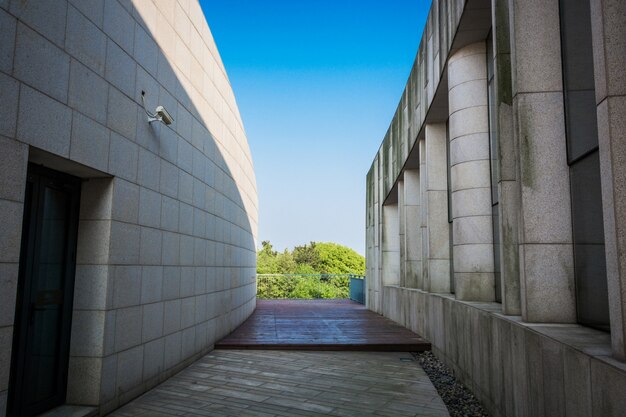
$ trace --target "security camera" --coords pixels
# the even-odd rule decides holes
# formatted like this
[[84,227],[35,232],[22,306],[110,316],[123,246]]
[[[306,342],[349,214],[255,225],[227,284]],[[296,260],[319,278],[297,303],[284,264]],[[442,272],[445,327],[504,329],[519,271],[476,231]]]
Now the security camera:
[[170,125],[174,120],[173,118],[167,111],[163,106],[158,106],[156,109],[154,115],[147,110],[145,100],[145,91],[141,90],[141,96],[142,104],[145,112],[148,117],[148,123],[157,122],[162,122],[167,125]]
[[158,119],[167,125],[169,125],[173,122],[173,118],[167,111],[163,106],[158,106],[155,111]]

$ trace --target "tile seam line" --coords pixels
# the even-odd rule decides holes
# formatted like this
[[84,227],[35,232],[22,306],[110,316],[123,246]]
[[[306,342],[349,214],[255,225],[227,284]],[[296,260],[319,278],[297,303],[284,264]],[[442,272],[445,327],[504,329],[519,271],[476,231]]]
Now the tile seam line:
[[485,83],[485,90],[486,90],[488,78],[486,77],[478,77],[480,78],[475,78],[463,81],[448,88],[448,93],[453,92],[451,91],[458,87],[466,84],[478,81],[484,81]]

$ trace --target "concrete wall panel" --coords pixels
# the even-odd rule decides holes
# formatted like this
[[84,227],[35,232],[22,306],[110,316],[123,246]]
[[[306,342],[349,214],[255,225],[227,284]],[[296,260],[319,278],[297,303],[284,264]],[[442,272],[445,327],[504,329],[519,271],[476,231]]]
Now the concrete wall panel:
[[591,5],[592,35],[593,44],[595,87],[597,107],[598,133],[600,156],[605,246],[607,265],[607,278],[609,291],[609,307],[613,349],[615,356],[626,361],[626,283],[626,262],[623,254],[626,247],[626,235],[624,221],[626,210],[623,197],[626,181],[624,123],[626,112],[626,91],[624,87],[626,74],[626,43],[624,36],[620,36],[626,23],[626,5],[619,1],[593,1]]
[[[597,331],[579,326],[575,330],[576,336],[572,336],[572,325],[545,325],[529,326],[521,323],[520,317],[501,315],[495,303],[464,302],[456,301],[449,296],[429,293],[422,290],[385,286],[385,304],[390,307],[384,314],[408,328],[410,320],[424,321],[425,327],[417,326],[418,331],[432,342],[434,351],[476,395],[492,416],[543,416],[580,415],[590,416],[619,415],[624,406],[620,395],[626,374],[623,364],[606,355],[609,349],[602,349],[596,344],[593,350],[582,351],[583,340],[592,340]],[[409,303],[413,317],[405,316],[396,306]],[[604,338],[604,345],[608,345],[608,338]]]
[[[368,285],[378,290],[370,292],[368,306],[431,340],[434,351],[477,396],[493,416],[618,415],[623,412],[624,368],[625,303],[622,230],[624,182],[623,122],[625,69],[623,32],[625,12],[623,1],[591,0],[594,61],[599,135],[611,334],[575,324],[576,312],[570,197],[563,105],[559,10],[558,0],[517,2],[509,0],[453,2],[435,1],[402,101],[366,180],[374,198],[368,198],[368,265],[378,265],[382,248],[374,243],[383,221],[375,215],[390,194],[399,180],[404,180],[406,202],[407,167],[419,172],[420,231],[404,229],[404,242],[421,241],[422,275],[416,289],[385,285],[378,270],[368,270]],[[438,131],[431,129],[445,120],[444,111],[448,114],[451,178],[451,206],[454,270],[432,254],[444,250],[444,245],[430,245],[430,235],[438,223],[430,215],[434,212],[447,214],[446,160],[435,163],[427,150]],[[500,276],[502,280],[502,304],[494,302],[494,257],[492,243],[492,191],[498,198]],[[487,97],[487,59],[494,59],[494,95]],[[491,23],[493,57],[485,56],[489,26],[478,32],[482,18]],[[434,288],[434,281],[449,282],[450,273],[456,274],[455,294],[446,294],[446,287]],[[499,154],[490,156],[490,128],[497,135]],[[433,27],[445,27],[448,37],[433,39]],[[496,163],[499,168],[498,184],[491,184],[490,173]],[[434,189],[442,193],[436,200],[427,195]],[[407,102],[414,108],[413,113],[404,111]],[[404,125],[409,124],[408,147]]]

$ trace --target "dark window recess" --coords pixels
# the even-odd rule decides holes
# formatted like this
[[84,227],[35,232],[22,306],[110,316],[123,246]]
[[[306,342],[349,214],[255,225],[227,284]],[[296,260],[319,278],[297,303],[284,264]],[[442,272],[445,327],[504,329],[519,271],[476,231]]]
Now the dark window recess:
[[447,191],[448,213],[448,222],[451,223],[453,222],[452,209],[452,202],[451,193],[452,195],[451,186],[451,169],[450,148],[449,125],[449,121],[446,121],[446,150],[447,168],[446,173],[447,171]]
[[582,324],[609,330],[608,297],[604,243],[600,172],[598,148],[596,104],[595,99],[590,10],[589,0],[560,0],[561,37],[566,133],[568,163],[570,167],[570,178],[576,295],[578,321]]
[[598,168],[599,164],[599,153],[596,151],[570,166],[570,174],[572,201],[572,210],[576,288],[578,321],[584,324],[608,330],[609,326],[608,295],[606,275],[604,236],[602,218],[600,172]]
[[453,223],[452,210],[451,185],[451,171],[450,150],[449,119],[446,123],[446,139],[447,179],[447,193],[448,213],[449,235],[449,252],[450,264],[449,268],[450,272],[450,292],[455,294],[455,287],[453,253],[453,234],[452,221]]
[[500,179],[498,154],[498,129],[495,96],[494,68],[493,45],[493,39],[491,31],[487,40],[487,55],[488,95],[489,148],[490,158],[491,192],[492,206],[492,221],[493,241],[495,296],[496,302],[502,302],[501,270],[500,251],[500,238],[499,207],[498,184]]

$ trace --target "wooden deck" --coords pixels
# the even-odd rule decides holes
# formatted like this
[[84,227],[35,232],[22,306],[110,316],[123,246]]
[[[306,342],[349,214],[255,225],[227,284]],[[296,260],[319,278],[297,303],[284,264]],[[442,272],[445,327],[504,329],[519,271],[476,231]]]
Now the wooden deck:
[[256,310],[246,322],[215,345],[216,349],[294,350],[375,351],[416,352],[430,350],[430,343],[418,335],[386,318],[367,309],[363,305],[347,300],[258,300]]

